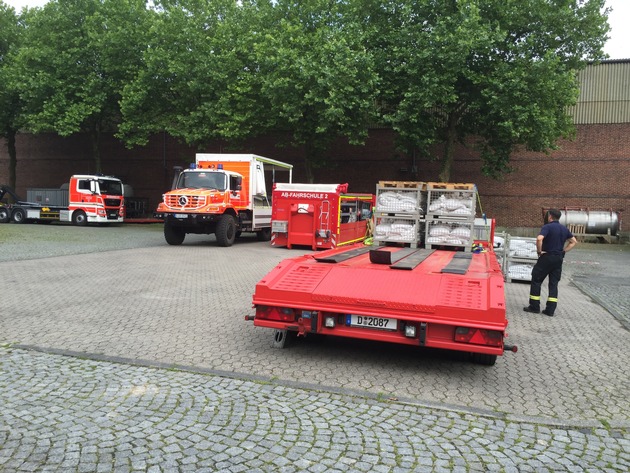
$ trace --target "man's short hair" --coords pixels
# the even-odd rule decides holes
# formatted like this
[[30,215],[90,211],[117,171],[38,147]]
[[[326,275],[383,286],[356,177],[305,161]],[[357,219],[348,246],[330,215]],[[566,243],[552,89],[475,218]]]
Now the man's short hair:
[[549,209],[548,211],[549,215],[553,217],[553,219],[557,221],[558,220],[561,218],[562,214],[560,210],[556,209]]

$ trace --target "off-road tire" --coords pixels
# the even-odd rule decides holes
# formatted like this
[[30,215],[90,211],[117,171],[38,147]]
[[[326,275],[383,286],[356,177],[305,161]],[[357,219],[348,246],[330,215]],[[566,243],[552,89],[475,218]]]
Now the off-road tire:
[[226,247],[232,246],[235,240],[237,231],[236,230],[236,225],[235,220],[233,216],[228,214],[223,214],[218,223],[215,231],[215,235],[219,246]]
[[183,229],[179,227],[173,226],[165,222],[164,227],[164,235],[166,242],[170,245],[181,245],[185,239],[186,234]]

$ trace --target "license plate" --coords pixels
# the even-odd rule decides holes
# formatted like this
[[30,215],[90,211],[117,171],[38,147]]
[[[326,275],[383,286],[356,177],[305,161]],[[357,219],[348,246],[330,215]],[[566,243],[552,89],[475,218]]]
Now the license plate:
[[347,316],[347,325],[354,327],[359,327],[383,330],[397,330],[397,319],[391,318],[384,318],[351,314]]
[[187,219],[188,217],[188,215],[186,214],[174,214],[174,217],[178,219]]

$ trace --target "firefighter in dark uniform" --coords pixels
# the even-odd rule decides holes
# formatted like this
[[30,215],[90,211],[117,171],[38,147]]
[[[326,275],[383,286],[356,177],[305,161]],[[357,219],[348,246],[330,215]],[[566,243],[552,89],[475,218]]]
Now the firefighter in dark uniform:
[[529,305],[523,309],[525,312],[540,313],[541,286],[546,277],[549,277],[548,286],[548,296],[545,309],[541,312],[548,316],[553,316],[557,306],[558,296],[558,284],[561,278],[562,268],[564,255],[576,245],[577,241],[573,234],[563,225],[559,223],[561,212],[556,209],[551,209],[546,212],[544,224],[536,240],[538,259],[532,271],[532,275],[529,299]]

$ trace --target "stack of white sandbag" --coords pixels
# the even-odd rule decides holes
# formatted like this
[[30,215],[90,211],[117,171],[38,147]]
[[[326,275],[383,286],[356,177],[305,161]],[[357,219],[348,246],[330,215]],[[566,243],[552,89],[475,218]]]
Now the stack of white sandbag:
[[426,244],[463,246],[471,244],[471,229],[470,225],[464,223],[452,222],[447,223],[443,221],[433,221],[428,223],[428,228],[427,233]]
[[519,263],[512,263],[508,265],[507,277],[510,279],[520,280],[527,281],[531,281],[531,275],[533,267],[533,264]]
[[509,242],[509,251],[508,256],[515,258],[529,258],[536,259],[537,255],[536,240],[533,238],[523,238],[521,239],[511,238]]
[[417,192],[385,191],[378,194],[376,210],[381,212],[398,213],[404,213],[423,212],[423,210],[419,204],[417,196]]
[[[474,212],[474,194],[470,192],[449,192],[447,197],[446,193],[438,194],[437,200],[433,197],[429,203],[428,213],[432,214],[450,216],[472,216]],[[431,192],[433,196],[436,192]]]
[[410,220],[389,219],[384,218],[375,226],[374,235],[377,239],[387,241],[416,242],[418,235],[417,225]]

